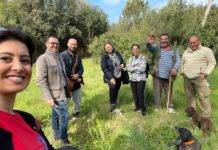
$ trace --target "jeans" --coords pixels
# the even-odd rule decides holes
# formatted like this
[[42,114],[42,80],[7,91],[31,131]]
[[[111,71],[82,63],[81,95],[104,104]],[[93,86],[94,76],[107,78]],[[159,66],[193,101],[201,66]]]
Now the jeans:
[[79,112],[80,112],[81,103],[82,95],[82,89],[80,88],[74,91],[72,91],[72,99],[75,105],[74,108],[74,113]]
[[66,100],[59,100],[61,101],[56,101],[54,106],[52,106],[52,126],[54,134],[54,138],[57,139],[61,139],[62,141],[66,141],[68,138],[67,132],[68,120],[69,115],[68,114],[67,105]]

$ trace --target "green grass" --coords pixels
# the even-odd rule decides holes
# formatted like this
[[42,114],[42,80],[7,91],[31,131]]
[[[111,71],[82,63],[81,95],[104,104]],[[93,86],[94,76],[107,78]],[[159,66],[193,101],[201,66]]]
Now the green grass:
[[[102,75],[99,64],[96,64],[92,58],[83,60],[85,73],[84,74],[85,85],[83,87],[82,117],[74,122],[69,123],[69,138],[72,144],[80,149],[95,150],[115,150],[119,149],[126,150],[162,150],[175,149],[167,147],[167,143],[174,139],[177,135],[174,130],[174,126],[183,126],[189,128],[192,132],[202,143],[202,150],[216,150],[218,147],[217,140],[218,142],[218,136],[214,134],[206,140],[202,138],[202,135],[200,130],[191,126],[184,112],[184,108],[187,106],[187,102],[183,87],[183,79],[179,75],[174,84],[174,103],[176,107],[176,114],[171,115],[166,113],[166,100],[163,101],[163,109],[157,113],[153,111],[153,106],[148,107],[149,115],[143,118],[140,114],[133,111],[134,105],[129,85],[123,85],[119,94],[119,104],[123,112],[123,116],[119,116],[109,113],[108,88],[103,82]],[[50,122],[51,110],[41,98],[41,93],[35,82],[35,73],[33,69],[33,75],[32,80],[28,88],[23,92],[18,95],[15,106],[16,108],[30,112],[41,120],[43,124],[43,129],[51,142],[52,142],[52,131]],[[214,124],[218,129],[218,105],[216,101],[218,97],[218,77],[217,79],[218,72],[217,67],[213,75],[209,77],[211,92],[210,99],[212,106]],[[146,92],[148,103],[152,103],[152,87],[151,80],[149,77],[148,86],[148,92]],[[69,101],[69,113],[72,114],[73,105],[72,101]],[[61,146],[55,143],[54,143],[55,148]]]

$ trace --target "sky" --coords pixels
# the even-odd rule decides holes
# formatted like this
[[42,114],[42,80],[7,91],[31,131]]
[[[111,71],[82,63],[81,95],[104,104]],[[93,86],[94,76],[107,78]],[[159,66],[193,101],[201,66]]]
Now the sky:
[[[109,21],[110,23],[114,23],[118,22],[120,16],[127,0],[87,0],[88,3],[95,6],[99,6],[108,16]],[[157,8],[157,9],[165,6],[166,5],[168,0],[147,0],[149,4],[152,8]],[[205,5],[207,4],[207,0],[185,0],[188,2],[186,3],[194,4],[199,5],[197,4]],[[218,4],[218,0],[214,0],[214,2],[217,6]]]

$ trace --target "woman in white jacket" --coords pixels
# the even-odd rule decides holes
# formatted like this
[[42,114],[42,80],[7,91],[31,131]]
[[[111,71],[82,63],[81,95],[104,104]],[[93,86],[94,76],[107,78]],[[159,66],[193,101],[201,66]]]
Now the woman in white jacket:
[[133,95],[135,102],[135,111],[141,111],[142,115],[146,115],[146,108],[145,103],[144,94],[146,79],[146,67],[147,61],[143,55],[141,55],[140,50],[140,46],[137,44],[133,44],[132,47],[132,55],[129,59],[127,65],[127,69],[129,73],[130,81],[130,83]]

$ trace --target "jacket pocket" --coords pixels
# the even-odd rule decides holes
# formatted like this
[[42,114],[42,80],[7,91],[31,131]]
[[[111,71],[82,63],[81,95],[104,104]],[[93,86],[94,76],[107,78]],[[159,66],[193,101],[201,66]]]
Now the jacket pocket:
[[48,73],[56,74],[58,71],[58,66],[52,65],[54,66],[48,66]]

